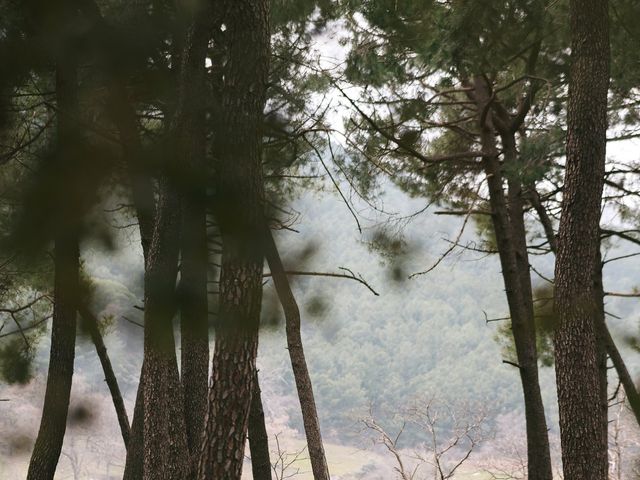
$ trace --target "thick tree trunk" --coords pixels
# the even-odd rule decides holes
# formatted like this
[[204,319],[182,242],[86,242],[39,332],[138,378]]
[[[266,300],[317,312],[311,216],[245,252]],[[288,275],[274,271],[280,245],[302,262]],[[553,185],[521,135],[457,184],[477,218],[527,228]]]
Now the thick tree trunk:
[[[493,224],[500,260],[507,299],[509,307],[513,335],[524,400],[527,437],[528,471],[528,478],[532,480],[552,480],[552,469],[544,408],[538,377],[537,351],[528,258],[526,251],[526,233],[524,227],[521,188],[517,180],[510,180],[508,205],[503,190],[503,176],[496,146],[495,131],[487,114],[491,100],[490,88],[484,77],[475,77],[473,95],[478,107],[482,149],[486,152],[494,152],[482,158],[488,185]],[[510,154],[515,155],[515,144]]]
[[199,461],[198,476],[200,480],[239,480],[241,475],[255,371],[262,292],[263,252],[263,181],[261,159],[261,123],[265,103],[270,41],[268,0],[223,0],[220,5],[221,21],[225,28],[222,48],[227,48],[222,91],[221,115],[217,132],[218,158],[216,174],[218,180],[215,200],[216,218],[223,238],[223,250],[220,281],[219,315],[216,326],[215,349],[212,362],[212,375],[201,455]]
[[83,319],[83,323],[91,338],[102,366],[106,382],[110,392],[116,413],[122,436],[125,447],[129,446],[130,426],[128,417],[121,392],[101,333],[98,326],[98,320],[86,306],[80,303],[78,310]]
[[[604,291],[602,279],[602,267],[601,260],[597,260],[596,266],[601,265],[596,271],[596,277],[594,281],[596,288],[596,300],[601,317],[601,321],[604,329],[603,334],[603,339],[605,346],[606,353],[612,361],[619,379],[625,391],[628,403],[632,410],[638,424],[640,425],[640,395],[614,340],[611,335],[606,322],[604,310]],[[551,220],[540,202],[537,192],[534,189],[531,193],[534,199],[532,202],[538,214],[551,249],[554,254],[557,252],[557,244]]]
[[[604,329],[603,334],[603,338],[606,352],[613,364],[619,379],[625,391],[627,399],[637,421],[640,426],[640,395],[614,340],[611,335],[606,322],[604,310],[604,291],[602,279],[602,268],[601,261],[597,260],[597,266],[599,262],[601,267],[596,270],[596,277],[594,281],[596,288],[596,300],[601,317],[601,321]],[[553,253],[557,253],[557,244],[551,220],[540,202],[539,197],[536,191],[532,189],[532,203],[537,212],[546,234],[548,242]]]
[[265,231],[265,253],[277,292],[285,314],[287,343],[301,408],[307,443],[314,479],[319,480],[329,480],[330,476],[324,450],[311,380],[304,353],[301,334],[300,312],[291,288],[271,231],[267,225]]
[[252,395],[249,418],[248,429],[248,435],[250,450],[253,480],[272,480],[272,468],[271,464],[267,430],[266,429],[265,419],[257,370],[254,377],[254,389]]
[[570,5],[570,17],[572,41],[572,59],[569,94],[566,172],[558,239],[558,251],[555,272],[555,306],[559,319],[554,340],[563,465],[565,480],[606,479],[608,467],[607,448],[607,406],[602,397],[601,350],[599,339],[598,307],[594,290],[594,278],[600,241],[598,233],[605,161],[609,70],[608,0],[571,0]]
[[[68,230],[56,234],[54,257],[55,276],[54,281],[54,305],[52,325],[50,359],[44,403],[40,426],[28,470],[27,480],[53,480],[64,438],[71,390],[75,352],[77,299],[79,280],[79,242],[77,232],[77,219],[71,219]],[[74,156],[78,156],[79,136],[77,129],[78,100],[77,87],[77,68],[72,60],[65,58],[60,60],[56,74],[56,86],[58,110],[58,149],[65,162],[72,162]],[[59,205],[59,211],[69,210]]]
[[183,104],[180,108],[182,115],[176,134],[181,137],[181,153],[184,157],[185,175],[182,191],[182,227],[180,283],[181,343],[181,377],[183,389],[187,439],[195,470],[206,410],[207,400],[209,356],[207,281],[208,259],[206,220],[206,188],[207,170],[205,162],[206,135],[205,130],[205,59],[209,39],[207,26],[210,21],[209,11],[199,9],[192,13],[193,20],[186,34],[180,78],[180,87]]

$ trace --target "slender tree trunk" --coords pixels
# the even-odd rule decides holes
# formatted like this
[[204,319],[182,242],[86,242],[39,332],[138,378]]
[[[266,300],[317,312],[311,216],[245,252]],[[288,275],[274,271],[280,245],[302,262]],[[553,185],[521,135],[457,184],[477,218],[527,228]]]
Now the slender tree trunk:
[[144,426],[144,376],[145,369],[143,365],[140,375],[133,416],[129,441],[127,445],[127,452],[123,480],[142,480],[143,476],[144,440],[143,434]]
[[210,21],[208,9],[200,8],[191,13],[193,18],[186,35],[180,80],[183,112],[177,134],[181,137],[183,146],[181,150],[186,168],[185,181],[182,191],[182,224],[180,290],[181,325],[181,377],[184,395],[184,406],[188,443],[195,471],[207,404],[209,353],[207,281],[208,259],[206,220],[206,188],[207,170],[205,162],[205,70],[206,51],[209,38],[207,26]]
[[78,311],[84,320],[83,323],[91,338],[102,366],[106,382],[110,392],[118,420],[125,447],[129,446],[130,426],[128,417],[121,392],[101,333],[98,326],[98,320],[86,306],[80,303]]
[[[547,426],[539,381],[537,341],[534,313],[533,295],[526,237],[526,229],[524,219],[524,202],[522,185],[516,174],[507,179],[508,189],[508,213],[511,230],[511,235],[520,284],[520,289],[524,306],[526,328],[513,325],[513,336],[521,334],[524,352],[518,360],[520,366],[522,383],[525,394],[525,409],[527,433],[528,479],[551,480],[553,475]],[[505,162],[513,166],[520,163],[516,147],[515,136],[511,134],[502,136]]]
[[[147,262],[155,224],[155,191],[151,173],[144,162],[143,150],[139,134],[139,128],[134,107],[130,100],[126,85],[126,80],[119,71],[108,70],[106,73],[110,76],[108,108],[110,115],[118,131],[131,188],[132,198],[138,221],[145,266]],[[127,446],[127,456],[123,480],[141,480],[143,467],[143,427],[144,405],[142,392],[143,378],[143,371],[141,371],[130,434],[131,439]],[[108,36],[111,32],[94,0],[86,0],[79,3],[80,10],[92,24],[98,35]],[[137,13],[143,2],[135,1],[128,5],[132,12]],[[111,68],[117,61],[108,63]]]
[[[133,107],[127,98],[125,89],[116,85],[111,95],[115,121],[122,144],[123,153],[130,182],[133,202],[138,222],[145,269],[147,264],[155,223],[155,208],[154,187],[150,172],[143,164],[143,152],[139,136],[138,126]],[[127,455],[123,480],[142,480],[144,441],[143,435],[144,399],[142,392],[144,365],[141,370],[131,426],[130,441],[127,446]]]
[[[75,352],[77,299],[79,280],[79,243],[77,231],[77,219],[66,219],[70,224],[67,230],[56,233],[54,257],[55,276],[54,281],[54,307],[52,325],[50,359],[44,403],[40,427],[32,454],[27,476],[27,480],[52,480],[54,476],[61,451],[65,433],[72,381]],[[73,158],[78,156],[79,138],[76,114],[78,114],[77,69],[74,61],[69,58],[64,58],[59,61],[56,74],[56,86],[58,110],[58,151],[66,163],[74,162]],[[74,210],[58,205],[59,211]]]
[[608,0],[570,0],[570,18],[572,41],[572,60],[569,90],[566,172],[558,239],[558,250],[555,271],[555,306],[559,319],[554,340],[563,465],[565,480],[606,479],[608,468],[607,445],[607,404],[603,403],[602,392],[606,387],[602,385],[598,305],[595,301],[594,280],[599,243],[599,226],[605,162],[607,119],[607,98],[609,79]]
[[619,351],[607,327],[605,333],[606,350],[613,364],[620,381],[625,391],[626,397],[637,422],[640,426],[640,396],[633,380]]
[[257,370],[254,377],[254,388],[252,396],[249,416],[248,435],[250,449],[253,480],[272,480],[272,468],[270,458],[269,446],[264,413]]
[[301,334],[300,312],[291,288],[271,231],[267,225],[265,231],[265,253],[277,292],[285,314],[287,343],[301,408],[308,448],[314,479],[319,480],[329,480],[330,476],[324,450],[311,380],[304,353]]
[[71,232],[68,237],[60,236],[55,240],[55,277],[54,310],[52,323],[51,348],[46,390],[40,427],[32,455],[27,476],[27,480],[53,480],[64,438],[70,398],[75,350],[76,326],[76,309],[78,282],[79,254],[77,237]]
[[265,105],[270,41],[268,0],[221,0],[221,22],[226,26],[222,48],[227,48],[222,91],[222,104],[217,143],[219,147],[216,175],[218,179],[215,202],[216,218],[223,238],[223,250],[220,281],[219,315],[216,326],[215,349],[212,362],[212,374],[201,454],[197,474],[200,480],[239,480],[241,475],[255,371],[262,292],[263,252],[263,180],[261,160],[261,122]]
[[164,479],[171,480],[182,480],[188,478],[189,468],[189,459],[184,418],[182,391],[179,378],[172,319],[176,312],[176,294],[175,290],[179,247],[180,209],[179,197],[174,187],[165,179],[161,184],[156,225],[145,273],[145,321],[143,375],[144,417],[144,446],[143,479],[148,480]]
[[495,131],[487,114],[491,100],[490,88],[484,77],[475,77],[474,82],[474,98],[478,106],[482,151],[494,153],[483,157],[483,166],[487,179],[493,223],[510,315],[518,365],[523,392],[527,435],[528,478],[532,480],[552,480],[552,472],[547,427],[538,376],[537,351],[528,259],[526,251],[526,234],[524,227],[521,189],[518,182],[512,179],[509,186],[509,205],[506,201],[503,186],[503,176],[496,146]]

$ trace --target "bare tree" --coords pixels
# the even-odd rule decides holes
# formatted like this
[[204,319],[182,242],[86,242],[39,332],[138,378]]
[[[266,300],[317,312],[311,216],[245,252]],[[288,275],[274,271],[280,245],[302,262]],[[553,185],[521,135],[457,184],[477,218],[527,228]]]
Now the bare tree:
[[271,466],[273,471],[275,480],[284,480],[304,474],[296,464],[306,459],[303,455],[307,448],[306,446],[299,450],[289,453],[281,446],[280,439],[280,434],[275,434],[274,437],[276,448],[277,449],[271,453],[274,460]]
[[[473,409],[463,405],[455,406],[446,403],[441,404],[432,399],[426,402],[417,403],[396,416],[402,425],[392,434],[373,416],[373,409],[370,408],[368,417],[360,419],[365,428],[374,434],[373,443],[383,446],[394,458],[397,477],[403,480],[419,480],[431,478],[435,480],[450,480],[468,460],[473,452],[488,435],[485,425],[487,414],[483,408]],[[418,448],[411,450],[401,447],[401,437],[408,429],[416,430],[422,441]]]

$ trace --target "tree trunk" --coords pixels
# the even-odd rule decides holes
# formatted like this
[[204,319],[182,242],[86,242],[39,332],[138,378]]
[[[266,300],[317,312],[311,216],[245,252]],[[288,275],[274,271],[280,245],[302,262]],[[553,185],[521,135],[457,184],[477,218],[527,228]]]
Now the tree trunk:
[[86,306],[80,303],[78,310],[84,321],[84,325],[88,332],[96,349],[97,354],[101,363],[105,377],[112,399],[118,420],[125,447],[129,446],[130,426],[128,417],[121,392],[101,333],[98,326],[98,320]]
[[596,321],[597,361],[600,389],[600,402],[603,406],[605,412],[601,419],[604,423],[601,427],[605,433],[605,439],[607,447],[607,461],[608,459],[608,417],[609,405],[608,394],[607,337],[611,338],[608,333],[605,318],[604,295],[604,290],[602,272],[603,265],[600,248],[600,236],[598,233],[598,246],[596,250],[596,258],[594,264],[593,291],[595,296],[594,301],[596,308],[595,323]]
[[262,291],[262,277],[264,258],[262,245],[264,220],[263,207],[263,180],[261,160],[261,124],[265,103],[270,41],[268,0],[223,0],[220,5],[221,21],[225,26],[221,48],[227,48],[222,91],[222,102],[216,142],[218,146],[216,171],[217,183],[215,203],[216,219],[222,235],[223,249],[220,282],[219,316],[216,325],[215,349],[212,362],[212,375],[198,475],[199,480],[240,480],[255,372]]
[[123,480],[142,480],[143,476],[144,440],[143,434],[144,426],[144,376],[145,369],[143,364],[140,375],[133,416],[132,421],[130,437],[127,447],[127,452]]
[[257,370],[254,377],[254,388],[252,396],[249,416],[248,433],[252,468],[253,480],[272,480],[272,467],[271,465],[267,431],[266,430],[265,419]]
[[179,197],[173,186],[165,178],[161,183],[156,224],[145,273],[145,322],[143,370],[144,424],[143,432],[144,444],[143,478],[147,480],[182,480],[188,478],[190,464],[187,444],[182,395],[175,349],[172,320],[176,312],[176,294],[175,290],[179,247],[180,211]]
[[[478,107],[482,149],[486,152],[494,152],[482,159],[488,185],[492,219],[498,250],[509,309],[518,365],[523,392],[527,435],[528,478],[532,480],[552,480],[552,471],[546,422],[538,376],[537,351],[528,258],[526,251],[526,233],[524,227],[521,188],[517,180],[511,180],[509,187],[509,206],[506,201],[503,189],[503,176],[496,146],[495,131],[487,112],[490,107],[491,97],[490,87],[483,77],[475,77],[474,82],[474,91],[473,95]],[[515,153],[515,144],[509,153],[512,157]]]
[[[108,111],[120,137],[123,155],[131,188],[132,198],[138,222],[145,266],[146,266],[154,230],[155,218],[155,193],[151,173],[144,163],[143,152],[135,110],[130,100],[126,86],[126,79],[122,77],[122,71],[108,69],[107,73],[110,77],[108,107]],[[142,391],[143,379],[143,371],[141,371],[130,433],[130,441],[127,446],[127,456],[123,480],[142,480],[143,463],[143,424],[144,408]],[[107,36],[111,34],[97,4],[92,0],[86,0],[79,4],[81,11],[92,24],[97,34]],[[142,2],[130,2],[129,9],[138,12]],[[109,68],[113,68],[117,61],[108,62]],[[111,54],[107,51],[107,56]]]
[[77,236],[70,232],[68,237],[59,236],[55,242],[55,276],[54,309],[52,324],[50,359],[44,403],[40,427],[32,455],[27,476],[27,480],[53,480],[64,438],[70,398],[75,350],[76,326],[76,308],[78,285],[79,253]]
[[[525,412],[527,432],[528,479],[551,480],[553,475],[547,426],[539,381],[537,339],[534,312],[533,295],[526,237],[526,229],[524,219],[524,201],[521,181],[515,174],[508,177],[508,213],[511,230],[511,238],[518,272],[520,287],[524,308],[526,329],[512,324],[514,337],[521,334],[524,353],[518,359],[521,372],[521,379],[525,396]],[[522,168],[519,161],[514,134],[502,136],[505,163]]]
[[[601,260],[597,260],[596,266],[601,265],[596,271],[596,276],[594,283],[596,286],[596,298],[603,328],[603,339],[605,346],[606,353],[612,361],[619,379],[625,391],[627,399],[638,424],[640,426],[640,395],[614,340],[611,335],[606,322],[604,308],[604,291],[602,279],[602,265]],[[545,231],[551,250],[555,254],[557,250],[555,235],[551,221],[540,201],[537,193],[534,189],[531,193],[534,197],[533,203]]]
[[208,41],[207,26],[210,19],[209,11],[195,11],[185,41],[180,78],[182,102],[182,116],[177,127],[181,141],[186,173],[182,190],[182,225],[180,281],[181,337],[181,371],[187,439],[195,470],[207,405],[209,353],[207,281],[208,259],[206,220],[206,188],[207,170],[205,162],[206,135],[205,130],[205,61]]
[[[50,359],[44,403],[40,427],[31,458],[27,476],[27,480],[53,480],[64,438],[71,390],[75,352],[77,299],[79,283],[79,243],[77,231],[77,219],[66,219],[71,225],[68,230],[57,233],[55,239],[54,266],[55,270],[54,285],[54,305],[52,325]],[[56,74],[56,90],[58,110],[58,149],[65,162],[73,162],[73,157],[78,155],[79,134],[77,130],[78,99],[77,88],[77,69],[74,61],[68,58],[64,58],[59,61]],[[59,211],[68,209],[59,204]]]
[[300,311],[292,291],[271,231],[268,226],[265,226],[265,253],[277,292],[285,314],[287,343],[301,408],[308,448],[313,474],[315,480],[329,480],[330,476],[324,450],[311,380],[304,353],[301,335]]
[[605,161],[609,72],[608,0],[571,0],[570,5],[570,18],[572,41],[572,61],[569,88],[567,151],[565,178],[555,271],[555,306],[559,319],[554,340],[563,465],[565,480],[606,479],[608,467],[607,448],[607,406],[602,399],[602,382],[598,319],[598,306],[595,301],[594,282],[597,255],[600,243],[599,226]]

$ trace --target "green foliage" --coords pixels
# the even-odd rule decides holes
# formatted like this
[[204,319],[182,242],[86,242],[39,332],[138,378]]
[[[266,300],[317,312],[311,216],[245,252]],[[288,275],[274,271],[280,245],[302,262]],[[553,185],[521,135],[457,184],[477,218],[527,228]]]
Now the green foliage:
[[[550,367],[554,365],[553,340],[553,333],[557,324],[557,319],[553,310],[553,286],[546,284],[539,287],[534,290],[534,319],[536,332],[538,359],[541,366]],[[512,362],[517,363],[514,343],[510,323],[506,321],[501,324],[496,334],[496,340],[502,347],[504,356]]]
[[477,123],[478,113],[468,90],[473,76],[482,76],[494,91],[493,101],[512,116],[523,102],[524,97],[534,92],[531,111],[517,137],[519,153],[517,165],[502,164],[505,177],[517,175],[527,185],[541,181],[557,171],[556,155],[561,144],[567,61],[567,30],[562,19],[566,12],[565,2],[544,3],[527,0],[491,0],[487,2],[460,0],[454,2],[373,0],[365,1],[346,1],[351,35],[350,50],[345,71],[347,80],[363,86],[363,93],[355,101],[362,105],[382,106],[367,110],[377,129],[354,113],[348,132],[355,146],[348,151],[358,162],[369,163],[378,162],[391,172],[393,181],[413,196],[421,196],[439,204],[446,204],[458,209],[467,209],[482,201],[480,160],[446,158],[451,155],[481,150]]
[[0,344],[0,380],[9,384],[27,384],[34,376],[33,362],[36,350],[32,346],[26,345],[24,339],[18,336],[14,337]]
[[610,31],[611,53],[611,72],[612,86],[615,93],[623,97],[633,93],[640,83],[640,25],[634,20],[640,16],[640,4],[633,0],[612,0],[610,10],[610,19],[611,27]]
[[3,305],[1,316],[2,324],[0,325],[2,332],[0,339],[0,380],[10,384],[14,383],[25,384],[31,380],[35,372],[34,362],[37,351],[37,347],[47,332],[47,321],[51,314],[51,305],[49,299],[26,287],[20,287],[16,284],[6,290],[0,298]]
[[520,163],[518,167],[507,166],[507,174],[517,174],[521,180],[523,185],[536,185],[551,173],[552,167],[550,160],[554,157],[559,155],[564,149],[565,135],[563,130],[557,126],[548,128],[548,130],[537,132],[522,138],[519,144],[519,151]]

